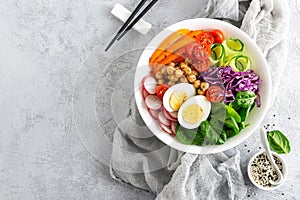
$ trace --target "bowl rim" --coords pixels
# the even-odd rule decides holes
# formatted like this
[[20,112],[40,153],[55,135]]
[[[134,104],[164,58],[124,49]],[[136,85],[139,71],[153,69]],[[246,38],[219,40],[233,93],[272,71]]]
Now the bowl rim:
[[[159,33],[149,42],[147,46],[142,53],[139,59],[136,70],[134,79],[135,97],[136,102],[139,112],[145,123],[154,135],[167,145],[180,151],[186,152],[194,154],[211,154],[221,152],[232,148],[243,142],[245,140],[259,127],[264,118],[269,107],[270,103],[272,84],[271,76],[269,68],[266,60],[261,50],[257,45],[252,38],[240,29],[229,23],[220,20],[207,18],[194,18],[180,21],[171,25],[164,29]],[[141,88],[141,81],[142,77],[138,77],[142,67],[148,66],[148,60],[151,54],[159,44],[162,41],[169,35],[171,30],[173,32],[181,28],[189,28],[184,24],[206,24],[207,29],[214,29],[218,28],[218,26],[222,27],[231,33],[235,33],[246,40],[245,43],[254,48],[256,56],[254,57],[259,60],[259,64],[264,66],[263,70],[264,78],[263,80],[266,85],[264,93],[263,106],[259,107],[260,111],[255,124],[251,124],[251,129],[247,129],[243,130],[243,136],[238,135],[234,137],[233,141],[229,143],[228,142],[222,145],[210,145],[204,146],[190,145],[186,145],[181,143],[174,138],[170,139],[171,136],[166,133],[162,134],[162,130],[160,130],[159,125],[152,125],[156,123],[151,123],[152,119],[149,119],[150,115],[145,107],[142,96],[141,92],[142,91],[136,88]],[[145,55],[149,56],[149,57],[145,57]],[[147,60],[147,63],[144,61]],[[150,55],[149,50],[151,53]],[[232,138],[228,139],[231,140]]]
[[250,169],[251,164],[255,157],[266,152],[265,149],[254,154],[249,160],[247,168],[247,173],[249,178],[253,185],[254,185],[258,188],[264,190],[271,191],[269,190],[274,190],[278,188],[283,185],[286,179],[288,171],[287,166],[285,161],[280,155],[275,152],[272,151],[271,153],[274,155],[281,161],[282,165],[283,169],[282,167],[283,173],[282,171],[283,177],[283,178],[282,182],[278,185],[269,187],[265,187],[255,182],[251,174]]

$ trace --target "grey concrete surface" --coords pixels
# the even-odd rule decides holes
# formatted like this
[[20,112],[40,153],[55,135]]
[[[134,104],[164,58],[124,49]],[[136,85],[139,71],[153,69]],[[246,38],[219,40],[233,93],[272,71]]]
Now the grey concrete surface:
[[[6,200],[27,199],[121,199],[154,199],[156,195],[138,190],[128,185],[118,183],[110,178],[108,167],[102,164],[87,151],[79,137],[73,108],[74,90],[81,65],[96,46],[106,41],[117,29],[122,24],[108,13],[117,1],[99,0],[0,0],[0,199]],[[285,156],[289,169],[289,174],[285,184],[276,191],[268,192],[257,190],[245,176],[248,187],[247,199],[300,199],[299,187],[300,183],[299,126],[300,116],[299,102],[300,98],[300,84],[298,83],[300,71],[300,60],[298,59],[300,51],[300,28],[298,24],[300,13],[299,0],[290,0],[291,22],[289,41],[289,60],[280,85],[278,95],[274,105],[267,114],[264,124],[269,124],[283,131],[291,139],[292,151],[290,155]],[[154,12],[163,13],[162,16],[155,14],[145,16],[146,20],[150,22],[156,27],[164,27],[182,19],[195,17],[199,6],[195,0],[191,0],[190,4],[185,4],[180,1],[170,1],[162,0]],[[250,138],[239,146],[242,156],[242,167],[244,172],[248,160],[252,154],[260,149],[261,145],[257,132]],[[154,35],[153,31],[146,36],[147,41],[140,35],[134,32],[130,32],[126,40],[134,39],[138,46],[142,46]],[[122,0],[118,1],[131,9],[136,5],[137,1]]]

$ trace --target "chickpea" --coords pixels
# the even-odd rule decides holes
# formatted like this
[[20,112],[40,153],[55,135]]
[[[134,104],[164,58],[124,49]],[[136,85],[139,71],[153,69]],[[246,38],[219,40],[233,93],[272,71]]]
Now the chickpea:
[[167,67],[165,66],[160,69],[162,70],[160,70],[162,75],[166,74],[167,72]]
[[170,86],[176,85],[175,84],[175,82],[173,82],[169,81],[168,84]]
[[206,94],[204,93],[206,92],[200,89],[198,89],[197,92],[197,94],[202,95]]
[[158,79],[157,83],[160,84],[164,84],[164,80],[162,79]]
[[183,71],[179,69],[178,68],[175,72],[175,76],[179,78],[182,77],[183,73]]
[[209,83],[205,82],[201,82],[200,86],[201,90],[206,91],[208,89],[209,85]]
[[190,64],[191,64],[191,60],[188,58],[186,58],[185,61],[185,63]]
[[190,69],[192,68],[188,67],[182,70],[184,71],[186,75],[191,75],[192,70]]
[[196,76],[200,75],[199,74],[199,72],[195,70],[192,70],[192,73],[190,73]]
[[155,74],[155,78],[160,79],[162,79],[162,73],[160,71]]
[[200,87],[200,82],[201,84],[200,80],[196,80],[193,84],[194,88],[196,88],[196,89]]
[[196,76],[192,74],[190,75],[188,75],[187,78],[190,83],[192,83],[196,81]]
[[184,70],[189,67],[187,66],[189,65],[187,65],[183,62],[180,63],[180,67],[183,71]]
[[170,79],[168,79],[172,82],[174,82],[178,81],[178,77],[177,77],[173,74],[174,75],[170,75]]
[[167,74],[171,75],[174,74],[175,71],[174,67],[170,66],[168,66],[167,69]]
[[179,80],[179,82],[183,83],[187,83],[188,81],[186,77],[184,76],[182,76]]
[[171,62],[170,61],[169,66],[175,67],[175,63]]

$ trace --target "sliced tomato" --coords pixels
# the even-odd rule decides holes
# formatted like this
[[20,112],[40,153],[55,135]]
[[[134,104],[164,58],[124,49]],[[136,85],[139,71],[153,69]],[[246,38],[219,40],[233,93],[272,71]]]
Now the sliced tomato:
[[224,92],[222,88],[218,86],[214,85],[212,86],[211,86],[207,89],[206,94],[207,99],[211,102],[221,102],[224,98]]
[[190,58],[194,60],[201,60],[209,58],[211,51],[210,47],[203,45],[200,44],[196,42],[194,43],[192,43],[186,46],[185,51],[186,55]]
[[214,37],[208,32],[203,32],[199,34],[196,38],[199,43],[205,46],[206,46],[210,47],[214,42]]
[[217,29],[214,30],[210,32],[209,32],[214,38],[214,43],[218,43],[221,44],[224,40],[224,35],[222,31]]
[[169,88],[169,86],[165,84],[161,84],[157,86],[156,91],[156,95],[159,99],[163,99],[163,96],[168,88]]
[[200,45],[196,42],[192,42],[194,43],[191,43],[185,47],[185,52],[188,57],[191,58],[193,57],[193,51],[194,47]]
[[210,47],[203,45],[198,45],[194,47],[193,50],[193,57],[197,60],[201,60],[209,58],[209,57],[211,53]]
[[208,59],[205,59],[197,61],[194,65],[194,68],[199,72],[204,72],[209,70],[210,66],[210,60]]

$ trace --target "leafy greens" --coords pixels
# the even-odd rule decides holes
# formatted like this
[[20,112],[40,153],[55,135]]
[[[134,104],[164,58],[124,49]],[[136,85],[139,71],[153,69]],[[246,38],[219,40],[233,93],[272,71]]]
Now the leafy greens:
[[279,154],[287,154],[289,153],[291,149],[290,148],[290,144],[288,139],[283,133],[278,130],[274,130],[267,133],[267,137],[269,144],[269,145],[271,149],[272,150]]

